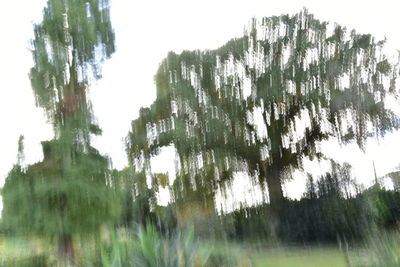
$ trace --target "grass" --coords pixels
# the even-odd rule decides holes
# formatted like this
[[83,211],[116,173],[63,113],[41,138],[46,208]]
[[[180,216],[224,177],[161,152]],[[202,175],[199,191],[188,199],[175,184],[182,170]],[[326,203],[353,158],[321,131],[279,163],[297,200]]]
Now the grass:
[[[285,267],[311,267],[316,266],[333,267],[350,266],[357,267],[366,266],[373,267],[400,266],[400,236],[399,232],[382,233],[377,236],[371,236],[369,240],[365,240],[365,244],[360,244],[351,248],[348,254],[350,265],[346,264],[345,254],[338,247],[330,246],[293,247],[278,245],[266,248],[264,244],[248,244],[232,242],[204,241],[192,246],[185,236],[178,236],[168,242],[155,238],[156,244],[151,245],[132,242],[132,233],[122,231],[115,240],[109,240],[107,245],[103,244],[102,256],[106,256],[108,264],[95,266],[127,266],[111,264],[111,260],[116,261],[119,255],[121,259],[134,257],[143,261],[148,253],[139,247],[131,247],[135,245],[144,247],[165,248],[157,251],[157,257],[160,252],[168,253],[160,258],[175,259],[177,254],[184,256],[181,252],[186,251],[200,255],[208,255],[208,266],[218,266]],[[47,262],[47,266],[54,266],[55,258],[55,249],[53,245],[37,238],[30,239],[19,237],[8,238],[0,236],[0,267],[6,266],[10,267],[15,266],[44,266],[43,264],[28,265],[28,262]],[[93,241],[87,240],[76,246],[77,266],[87,266],[87,262],[98,262],[105,259],[95,259],[100,255],[94,253]],[[125,245],[129,245],[126,258],[123,253]],[[173,251],[174,245],[179,250]],[[195,264],[195,266],[202,266],[202,264]],[[181,266],[176,264],[172,266]],[[180,260],[179,256],[176,261]]]
[[[297,267],[330,266],[334,267],[346,266],[344,255],[336,248],[323,248],[319,247],[299,248],[287,248],[255,250],[256,249],[242,249],[237,245],[231,244],[228,246],[214,243],[214,246],[209,246],[213,250],[215,266],[217,266],[219,257],[225,258],[225,263],[227,258],[232,258],[232,262],[232,266],[245,266],[266,267],[273,266],[286,267],[293,266]],[[17,260],[21,260],[39,253],[32,251],[32,243],[21,239],[8,239],[7,241],[3,240],[0,253],[0,263],[3,261],[12,259]],[[237,260],[233,260],[233,254]],[[231,266],[228,262],[227,266]],[[251,262],[253,264],[247,264]]]
[[340,266],[346,267],[346,262],[343,253],[336,248],[331,248],[311,247],[307,249],[305,248],[290,248],[275,250],[267,250],[263,252],[258,252],[254,257],[255,267],[270,267],[268,266],[291,267],[293,266],[298,267],[318,267],[322,266],[327,267],[342,267]]

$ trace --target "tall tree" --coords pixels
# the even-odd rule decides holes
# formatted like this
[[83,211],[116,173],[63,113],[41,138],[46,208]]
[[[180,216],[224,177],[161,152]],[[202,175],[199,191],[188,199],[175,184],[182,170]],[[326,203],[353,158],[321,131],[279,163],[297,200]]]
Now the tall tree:
[[[322,157],[323,151],[318,150],[320,142],[329,138],[337,138],[341,144],[354,141],[363,149],[368,136],[382,136],[386,131],[399,127],[398,118],[384,106],[385,95],[398,93],[395,82],[399,72],[399,64],[391,61],[382,51],[384,41],[377,42],[370,34],[358,34],[336,24],[329,33],[329,23],[317,20],[306,9],[293,16],[285,15],[252,21],[242,38],[232,40],[217,50],[185,52],[178,55],[171,52],[161,64],[156,76],[157,98],[151,107],[142,109],[139,118],[132,122],[132,129],[129,135],[127,149],[131,162],[145,161],[157,153],[161,147],[173,144],[177,150],[181,167],[175,185],[176,197],[185,192],[194,191],[207,181],[211,197],[219,185],[228,184],[236,171],[247,171],[257,179],[262,188],[268,188],[269,203],[278,216],[284,202],[282,186],[283,179],[295,168],[301,168],[304,158]],[[200,192],[201,197],[208,196]]]
[[7,177],[2,193],[4,203],[3,218],[5,224],[17,232],[46,236],[57,238],[59,246],[58,251],[60,259],[67,263],[74,260],[73,234],[89,234],[97,231],[101,225],[111,222],[118,215],[108,158],[101,155],[90,144],[90,134],[100,134],[102,130],[94,123],[90,102],[86,95],[90,81],[101,77],[100,64],[114,52],[114,34],[110,21],[108,0],[49,0],[43,14],[43,21],[34,26],[34,39],[32,43],[32,52],[34,63],[30,76],[37,105],[43,108],[54,128],[55,136],[53,140],[42,142],[44,157],[43,161],[23,168],[19,164],[14,167]]

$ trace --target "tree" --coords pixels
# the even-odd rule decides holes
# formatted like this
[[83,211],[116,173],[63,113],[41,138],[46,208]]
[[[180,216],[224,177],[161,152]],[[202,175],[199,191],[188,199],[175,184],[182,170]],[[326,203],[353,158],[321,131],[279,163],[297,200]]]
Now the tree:
[[[269,201],[277,218],[284,203],[282,181],[291,174],[293,168],[301,168],[304,158],[320,158],[324,154],[319,149],[320,142],[335,137],[342,144],[354,141],[363,149],[368,136],[383,136],[388,131],[399,126],[398,118],[384,106],[385,95],[397,93],[395,82],[399,72],[399,64],[391,61],[382,52],[384,41],[376,42],[370,34],[358,34],[336,24],[332,32],[328,32],[328,23],[317,20],[305,10],[293,16],[285,15],[252,21],[244,36],[230,41],[219,49],[204,51],[185,51],[178,55],[171,51],[161,64],[155,77],[157,89],[157,98],[151,107],[142,109],[139,118],[132,122],[132,129],[128,136],[127,151],[132,165],[139,159],[146,161],[153,155],[157,154],[161,147],[173,144],[177,150],[181,167],[174,185],[175,198],[196,190],[202,199],[213,196],[218,187],[228,186],[235,172],[246,171],[257,179],[262,188],[268,188]],[[205,185],[208,195],[198,190],[198,185]],[[197,164],[199,156],[203,164]]]
[[101,78],[100,63],[114,52],[114,33],[111,26],[109,14],[109,4],[107,0],[49,0],[43,14],[43,22],[34,26],[34,39],[32,43],[32,51],[34,65],[29,74],[37,105],[43,108],[54,128],[55,136],[53,140],[42,143],[44,157],[43,161],[23,168],[20,163],[21,156],[7,177],[2,193],[4,203],[3,218],[5,225],[17,232],[55,238],[58,242],[59,258],[65,262],[74,261],[73,235],[78,234],[83,235],[96,233],[101,225],[110,223],[117,217],[118,211],[112,173],[109,169],[109,160],[90,145],[90,134],[100,134],[101,130],[94,122],[90,103],[86,95],[90,80]]

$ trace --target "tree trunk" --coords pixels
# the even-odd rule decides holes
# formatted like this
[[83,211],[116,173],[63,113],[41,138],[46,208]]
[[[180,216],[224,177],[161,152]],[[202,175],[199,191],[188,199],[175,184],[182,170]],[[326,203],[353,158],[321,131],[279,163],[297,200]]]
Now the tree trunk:
[[270,213],[268,218],[269,222],[268,222],[271,241],[278,241],[278,226],[279,226],[283,208],[284,203],[284,199],[282,187],[281,178],[282,169],[280,165],[274,163],[268,167],[268,169],[264,166],[261,173],[266,181],[267,182],[269,198],[270,208]]
[[75,257],[74,252],[73,246],[73,242],[71,234],[62,234],[59,236],[58,245],[58,257],[59,259],[62,263],[63,264],[67,266],[73,264],[74,264]]
[[281,130],[283,128],[282,121],[275,118],[280,115],[275,113],[275,108],[271,102],[271,120],[269,124],[267,117],[265,109],[262,114],[265,126],[267,127],[268,133],[269,138],[271,143],[269,145],[272,152],[270,156],[272,157],[272,163],[268,164],[265,162],[260,162],[261,170],[261,174],[265,179],[267,183],[268,188],[270,205],[273,213],[279,215],[283,205],[284,199],[281,180],[281,176],[283,169],[281,162],[282,153],[281,152],[282,139]]
[[268,188],[269,198],[271,208],[276,215],[280,215],[280,213],[283,207],[284,201],[284,199],[282,187],[281,176],[282,170],[278,164],[273,163],[268,169],[268,171],[265,176]]

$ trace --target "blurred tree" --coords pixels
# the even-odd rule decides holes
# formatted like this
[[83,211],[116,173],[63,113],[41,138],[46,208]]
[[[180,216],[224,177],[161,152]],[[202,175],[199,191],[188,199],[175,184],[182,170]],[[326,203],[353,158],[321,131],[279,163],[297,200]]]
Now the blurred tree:
[[[324,153],[318,148],[321,141],[334,137],[342,144],[354,141],[363,149],[366,139],[371,136],[381,136],[389,130],[399,126],[398,118],[384,106],[384,99],[389,94],[397,94],[396,83],[399,71],[399,64],[390,60],[382,51],[384,41],[376,42],[371,35],[347,31],[344,27],[336,25],[329,31],[329,24],[316,19],[305,10],[293,16],[284,15],[252,21],[242,38],[232,40],[217,50],[183,52],[179,55],[171,52],[161,64],[155,77],[157,89],[157,100],[148,108],[141,109],[139,118],[133,121],[127,144],[127,151],[131,163],[145,162],[158,153],[161,147],[173,145],[177,151],[179,169],[173,187],[174,201],[195,195],[200,200],[214,201],[216,191],[230,185],[235,172],[247,171],[258,181],[261,188],[268,188],[268,195],[272,210],[278,217],[284,203],[282,185],[284,177],[290,177],[293,168],[301,168],[304,158],[320,158]],[[141,168],[151,171],[150,164],[142,164]]]
[[146,225],[150,221],[151,223],[154,216],[152,212],[154,209],[156,200],[155,191],[147,187],[146,182],[145,183],[146,177],[144,173],[136,173],[131,167],[127,167],[119,171],[114,171],[115,180],[118,187],[118,191],[122,199],[121,200],[122,207],[121,212],[120,224],[126,227],[130,227],[140,225]]
[[[114,52],[114,34],[110,21],[108,0],[49,0],[43,12],[43,22],[34,25],[34,36],[32,52],[34,63],[30,76],[37,105],[43,108],[54,128],[55,138],[50,141],[42,142],[44,158],[41,162],[22,168],[20,162],[23,158],[19,152],[18,163],[8,175],[2,193],[4,203],[3,216],[4,224],[20,233],[52,237],[58,240],[58,248],[59,258],[64,262],[74,261],[73,234],[87,234],[96,233],[100,226],[111,222],[116,218],[118,211],[112,173],[109,169],[109,160],[90,145],[90,134],[100,134],[101,130],[94,122],[90,102],[86,96],[90,81],[101,77],[100,64]],[[19,145],[22,149],[22,138]]]

